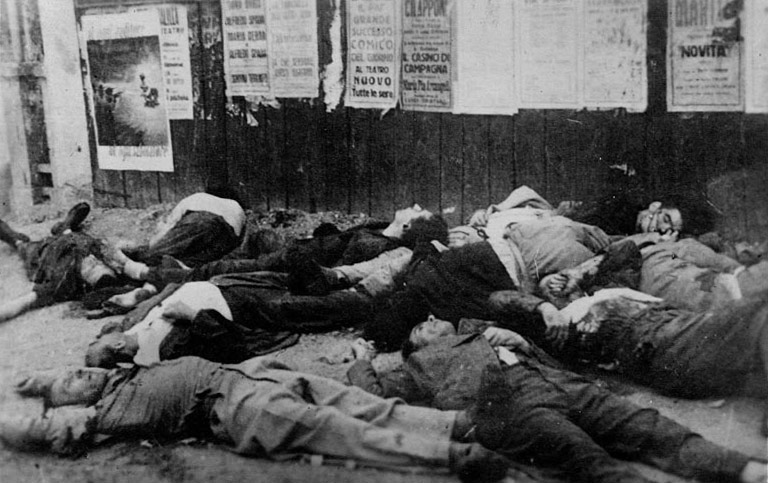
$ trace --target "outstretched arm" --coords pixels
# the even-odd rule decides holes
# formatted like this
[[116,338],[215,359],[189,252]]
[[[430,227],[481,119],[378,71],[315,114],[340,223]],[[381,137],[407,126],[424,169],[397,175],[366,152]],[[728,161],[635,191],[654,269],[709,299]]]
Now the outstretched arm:
[[425,402],[425,396],[413,379],[402,367],[386,372],[380,373],[376,372],[371,362],[375,354],[369,343],[362,339],[358,339],[353,344],[353,352],[357,360],[348,370],[347,376],[351,384],[375,395],[386,398],[395,397],[401,398],[410,403]]
[[32,308],[39,298],[36,292],[30,292],[22,296],[0,305],[0,322],[10,320]]
[[38,451],[42,450],[51,451],[58,454],[71,455],[83,452],[92,440],[96,430],[96,411],[94,407],[67,407],[51,409],[43,416],[29,416],[6,413],[0,413],[0,439],[4,444],[16,449],[26,451]]

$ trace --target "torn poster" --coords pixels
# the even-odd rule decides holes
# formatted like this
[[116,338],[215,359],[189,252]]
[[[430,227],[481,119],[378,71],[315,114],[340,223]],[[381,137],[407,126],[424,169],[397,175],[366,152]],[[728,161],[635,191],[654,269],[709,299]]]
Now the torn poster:
[[581,48],[581,2],[576,0],[522,0],[515,3],[515,7],[517,48],[515,52],[516,78],[519,95],[519,108],[580,108]]
[[316,0],[272,0],[268,3],[267,18],[269,41],[269,69],[272,85],[271,93],[275,97],[297,98],[304,97],[317,97],[319,90],[319,79]]
[[634,112],[643,112],[647,106],[646,27],[646,0],[586,0],[584,7],[583,105],[589,108],[607,109],[616,108],[625,108]]
[[768,0],[750,0],[744,17],[747,23],[745,37],[746,48],[745,57],[746,110],[749,113],[768,113]]
[[677,0],[668,3],[667,88],[668,111],[740,111],[744,106],[743,83],[741,69],[742,41],[740,16],[743,2],[739,0]]
[[347,17],[347,88],[344,102],[348,107],[382,109],[390,109],[396,106],[399,92],[400,42],[399,30],[400,26],[400,0],[348,0]]
[[98,161],[100,169],[158,171],[173,171],[173,162],[169,122],[167,114],[160,37],[161,32],[158,11],[154,9],[148,11],[102,15],[86,15],[81,18],[83,44],[89,72],[92,113],[95,119]]
[[453,0],[403,0],[402,17],[402,60],[401,105],[403,109],[412,110],[451,112],[453,99],[452,92],[453,71],[452,60]]
[[166,92],[167,110],[169,119],[193,119],[193,99],[189,35],[186,5],[163,4],[162,5],[137,7],[131,11],[138,12],[153,9],[158,10],[161,28],[160,36],[164,83]]
[[223,0],[221,4],[222,10],[222,27],[224,54],[224,66],[227,96],[242,96],[268,94],[270,90],[270,82],[268,65],[267,34],[265,8],[263,0]]
[[455,94],[454,113],[481,114],[516,114],[517,108],[514,75],[514,27],[513,2],[506,0],[460,0],[457,4],[456,52],[456,79],[453,90]]

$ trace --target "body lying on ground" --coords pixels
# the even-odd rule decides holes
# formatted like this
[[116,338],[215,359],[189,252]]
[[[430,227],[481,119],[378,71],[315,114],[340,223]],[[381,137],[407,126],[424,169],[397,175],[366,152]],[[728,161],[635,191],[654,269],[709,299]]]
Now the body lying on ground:
[[[203,193],[195,193],[181,200],[158,226],[157,231],[147,245],[125,250],[130,261],[124,269],[128,275],[132,276],[152,266],[160,265],[164,256],[169,256],[192,268],[221,258],[240,245],[245,229],[245,213],[238,200],[237,194],[231,188],[211,187]],[[128,260],[123,260],[124,266]]]
[[710,442],[652,409],[639,407],[582,377],[568,371],[553,367],[554,362],[531,342],[512,332],[494,326],[483,331],[487,324],[481,321],[462,319],[459,336],[451,322],[431,319],[414,327],[403,349],[404,365],[394,371],[376,374],[364,349],[356,348],[356,354],[360,359],[349,369],[348,376],[352,383],[382,397],[398,397],[410,402],[446,409],[474,409],[477,441],[521,463],[559,467],[569,480],[585,482],[649,482],[623,460],[637,460],[682,476],[712,481],[758,481],[765,476],[765,464]]
[[310,453],[390,465],[427,465],[449,467],[465,481],[496,481],[506,473],[508,460],[478,445],[451,441],[459,413],[407,406],[397,399],[383,399],[330,379],[296,372],[277,362],[256,358],[237,365],[223,365],[194,357],[186,357],[150,366],[108,371],[101,369],[72,370],[58,377],[39,375],[20,381],[16,390],[23,395],[44,397],[48,407],[54,407],[45,416],[25,417],[7,413],[0,415],[0,440],[13,447],[70,453],[87,448],[97,435],[112,435],[124,438],[166,438],[189,437],[212,438],[229,446],[237,453],[259,457],[278,458],[300,453]]
[[52,235],[41,240],[31,241],[27,236],[12,229],[0,219],[0,239],[13,247],[22,259],[29,278],[34,284],[31,292],[9,302],[0,305],[0,321],[11,319],[28,310],[66,301],[78,300],[86,293],[92,290],[124,283],[116,270],[116,263],[111,259],[112,250],[105,242],[77,230],[90,211],[90,206],[86,203],[79,203],[70,210],[64,220],[56,224],[52,229]]

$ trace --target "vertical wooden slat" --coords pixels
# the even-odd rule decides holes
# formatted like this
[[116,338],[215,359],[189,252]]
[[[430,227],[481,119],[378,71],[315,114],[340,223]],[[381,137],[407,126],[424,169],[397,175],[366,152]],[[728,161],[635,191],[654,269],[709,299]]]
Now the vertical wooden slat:
[[410,189],[413,178],[418,175],[413,171],[416,161],[414,148],[417,141],[415,113],[408,111],[398,111],[392,112],[392,121],[397,128],[394,134],[395,154],[394,177],[395,187],[394,198],[395,209],[399,209],[405,206],[410,206],[416,201]]
[[415,112],[414,117],[414,142],[412,147],[411,168],[411,175],[408,180],[408,184],[412,199],[426,209],[436,211],[440,209],[441,173],[441,153],[442,131],[441,114],[435,113]]
[[390,111],[382,116],[374,111],[370,119],[373,140],[369,144],[371,160],[371,175],[373,183],[371,197],[371,216],[385,219],[390,218],[398,206],[398,194],[397,169],[399,157],[398,140],[400,136],[399,121],[400,117],[396,111]]
[[545,161],[546,155],[544,151],[545,131],[545,116],[543,111],[523,110],[518,114],[516,125],[517,130],[516,145],[516,150],[518,185],[527,185],[546,197],[546,190]]
[[516,187],[520,184],[518,172],[517,151],[516,145],[518,117],[506,116],[494,116],[489,119],[487,139],[488,151],[488,176],[489,192],[487,201],[478,198],[477,203],[470,209],[474,210],[487,208],[488,205],[502,201]]
[[444,217],[450,226],[462,224],[463,214],[464,188],[471,190],[472,186],[467,185],[472,182],[465,174],[467,164],[464,158],[463,146],[465,142],[464,137],[463,121],[467,116],[440,114],[440,121],[441,125],[440,146],[440,207],[444,213]]
[[311,109],[305,101],[293,99],[283,99],[285,120],[284,133],[285,150],[282,159],[284,187],[286,195],[285,204],[289,207],[307,210],[309,206],[309,197],[308,185],[310,181],[308,177],[308,163],[312,161],[310,150],[312,126]]
[[330,210],[346,210],[348,199],[348,177],[347,169],[349,161],[348,145],[349,141],[349,130],[348,121],[345,109],[338,109],[326,114],[324,123],[322,159],[325,167],[324,178],[325,188],[324,193],[325,207]]
[[490,178],[491,168],[491,145],[489,137],[491,123],[493,118],[489,116],[473,116],[463,115],[462,120],[463,132],[462,147],[464,163],[463,201],[460,219],[461,223],[466,222],[474,210],[486,208],[490,203],[491,182]]
[[347,108],[351,132],[349,149],[350,169],[347,176],[350,188],[350,213],[369,213],[371,209],[371,192],[375,189],[381,189],[375,186],[376,182],[372,177],[371,144],[371,111],[367,110]]
[[227,170],[226,104],[223,65],[223,41],[221,27],[221,6],[219,2],[201,2],[201,19],[203,31],[200,74],[202,87],[204,95],[204,145],[199,154],[204,157],[199,164],[205,166],[204,181],[206,185],[229,184],[229,174]]

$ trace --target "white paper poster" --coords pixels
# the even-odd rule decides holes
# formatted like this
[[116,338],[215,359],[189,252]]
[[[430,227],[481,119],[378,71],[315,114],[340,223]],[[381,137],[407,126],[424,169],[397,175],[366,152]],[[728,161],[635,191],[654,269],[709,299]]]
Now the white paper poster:
[[743,109],[744,101],[741,65],[741,52],[742,46],[740,26],[741,2],[724,0],[687,0],[683,1],[668,1],[667,87],[668,111],[738,111]]
[[457,53],[456,66],[457,78],[454,84],[455,101],[453,112],[471,114],[516,114],[517,108],[514,73],[514,29],[513,2],[508,0],[461,0],[456,3],[457,9],[456,49]]
[[519,107],[532,108],[580,108],[580,74],[581,64],[579,60],[581,52],[581,2],[576,0],[518,0],[515,4],[517,47],[515,60],[516,64],[516,78],[519,95]]
[[403,0],[402,19],[402,63],[401,104],[403,109],[412,110],[451,112],[453,100],[452,89],[453,71],[452,58],[453,0]]
[[304,97],[317,97],[319,89],[317,23],[316,0],[270,0],[268,4],[267,17],[269,40],[269,70],[272,81],[272,96],[277,97],[299,98]]
[[747,30],[745,34],[746,51],[745,60],[746,104],[746,113],[768,113],[768,0],[750,0],[744,17],[747,23]]
[[646,16],[647,0],[585,0],[584,11],[583,104],[588,108],[610,109],[623,107],[631,111],[642,112],[647,106],[646,27],[647,23]]
[[103,15],[86,15],[81,18],[83,44],[85,48],[90,82],[89,90],[91,95],[97,142],[98,161],[100,169],[158,171],[173,171],[173,162],[164,78],[163,73],[160,35],[161,31],[158,11],[153,9],[149,11]]
[[138,12],[157,8],[161,27],[160,37],[163,72],[166,94],[168,119],[193,119],[193,97],[190,55],[189,35],[187,19],[187,9],[186,5],[162,4],[164,5],[137,7],[131,11]]
[[400,0],[347,0],[347,86],[345,103],[348,107],[382,109],[390,109],[396,106],[399,93],[400,43],[399,29],[400,19]]
[[224,54],[224,66],[226,81],[226,96],[266,95],[270,90],[270,82],[268,62],[267,34],[265,4],[264,0],[222,0],[222,27]]

